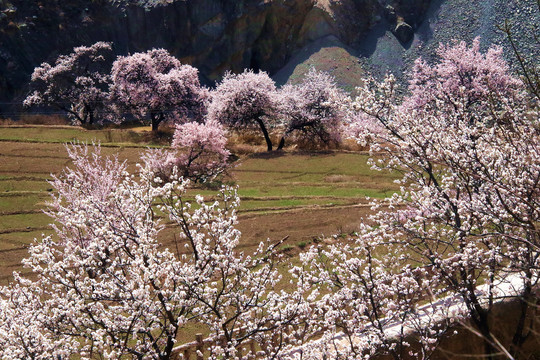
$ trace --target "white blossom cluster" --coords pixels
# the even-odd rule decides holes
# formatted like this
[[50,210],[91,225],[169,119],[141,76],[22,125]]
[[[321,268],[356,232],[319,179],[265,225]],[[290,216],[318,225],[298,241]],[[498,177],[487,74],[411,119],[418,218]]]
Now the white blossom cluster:
[[[127,165],[114,158],[104,158],[97,147],[92,151],[86,146],[75,145],[68,148],[74,167],[52,181],[56,191],[48,213],[53,217],[55,234],[36,241],[29,250],[30,256],[23,263],[34,275],[29,279],[15,273],[13,284],[0,289],[0,359],[66,359],[76,355],[80,359],[110,358],[170,359],[177,337],[192,322],[206,326],[213,335],[223,340],[210,347],[210,359],[235,358],[237,349],[253,339],[270,359],[277,354],[291,341],[282,339],[278,347],[267,345],[297,319],[305,306],[301,293],[290,294],[273,290],[281,278],[274,264],[276,260],[275,246],[262,243],[253,255],[245,255],[235,250],[241,234],[235,227],[238,198],[234,189],[222,189],[219,200],[207,205],[199,195],[194,206],[184,200],[186,182],[173,173],[166,183],[142,166],[136,176],[127,172]],[[178,241],[176,251],[165,248],[157,242],[158,235],[165,228],[165,221],[173,225]]]
[[[439,48],[439,62],[432,65],[418,59],[412,73],[408,94],[401,98],[396,92],[395,81],[390,75],[381,85],[367,78],[354,103],[360,114],[352,132],[361,141],[371,141],[371,151],[379,156],[372,163],[374,168],[391,170],[402,174],[400,192],[385,200],[386,208],[375,202],[377,213],[368,220],[371,225],[363,225],[353,247],[339,247],[323,253],[329,263],[326,282],[333,284],[334,297],[349,296],[346,301],[331,300],[338,308],[352,313],[337,319],[364,319],[376,327],[381,316],[391,319],[400,315],[415,323],[417,306],[443,296],[462,301],[473,328],[483,338],[486,354],[507,350],[493,337],[494,324],[489,321],[495,303],[507,295],[494,290],[510,274],[521,280],[520,320],[511,331],[512,343],[507,345],[515,355],[519,351],[528,331],[523,321],[535,310],[536,296],[533,289],[537,285],[540,253],[540,131],[538,127],[538,108],[531,102],[521,80],[511,75],[499,48],[495,47],[482,54],[479,49],[479,43],[476,39],[470,47],[462,42]],[[422,357],[426,356],[429,345],[439,340],[438,329],[430,333],[419,332],[423,345]],[[344,332],[362,331],[365,321],[340,323]],[[346,305],[359,297],[371,311],[360,311],[360,303],[350,310]],[[400,349],[379,339],[392,355]],[[433,307],[435,312],[444,310],[444,303]]]

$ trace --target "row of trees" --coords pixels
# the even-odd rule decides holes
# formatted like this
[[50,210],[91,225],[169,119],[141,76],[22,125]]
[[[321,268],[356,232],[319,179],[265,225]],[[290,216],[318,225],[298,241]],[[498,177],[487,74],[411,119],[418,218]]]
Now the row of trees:
[[281,127],[283,134],[278,149],[284,147],[285,139],[296,133],[299,137],[323,145],[339,141],[342,123],[346,112],[345,107],[347,96],[329,75],[312,70],[307,75],[303,82],[297,85],[287,85],[278,90],[273,80],[264,72],[256,73],[248,69],[241,74],[227,73],[213,91],[200,85],[197,68],[182,63],[162,49],[118,57],[113,63],[111,44],[99,42],[89,47],[77,47],[71,54],[59,57],[54,66],[46,63],[35,69],[32,78],[33,91],[24,102],[25,106],[48,105],[65,111],[74,123],[88,125],[105,122],[121,122],[131,117],[143,121],[150,121],[153,131],[157,131],[160,124],[165,121],[177,123],[213,121],[234,129],[259,129],[264,136],[269,152],[274,148],[269,133],[270,128]]
[[[363,359],[383,353],[397,360],[409,357],[430,359],[455,319],[465,318],[484,344],[486,358],[528,358],[523,346],[533,335],[538,301],[537,290],[540,261],[540,132],[538,104],[527,84],[510,74],[499,47],[482,54],[477,40],[470,47],[463,43],[439,47],[439,61],[433,65],[417,60],[406,95],[398,95],[392,76],[381,83],[366,79],[354,103],[359,115],[348,131],[360,141],[369,140],[373,152],[385,154],[373,159],[374,168],[402,172],[401,192],[373,205],[375,212],[354,237],[334,245],[315,246],[301,256],[301,265],[288,267],[294,290],[277,291],[281,281],[275,244],[262,243],[254,255],[243,254],[235,250],[241,235],[235,228],[237,200],[234,190],[224,189],[218,202],[206,204],[198,197],[196,207],[185,202],[184,193],[186,184],[175,169],[161,177],[149,154],[137,177],[127,173],[125,164],[79,146],[68,148],[75,165],[52,182],[57,191],[49,212],[55,222],[55,235],[36,241],[24,263],[35,275],[29,279],[15,273],[13,284],[0,289],[0,358],[33,359],[102,358],[170,359],[176,337],[192,323],[204,324],[219,340],[209,349],[210,359],[240,359],[240,348],[254,339],[261,359]],[[503,327],[492,320],[495,302],[512,295],[520,306],[517,322],[503,325],[512,335],[507,342],[497,337],[495,329]],[[156,214],[162,214],[176,226],[179,243],[175,251],[161,248],[156,240],[164,225]],[[501,292],[500,288],[512,276],[520,295]],[[449,313],[450,304],[463,303],[460,314]],[[408,343],[410,331],[415,331],[418,344]],[[241,359],[252,359],[254,355],[244,348]]]

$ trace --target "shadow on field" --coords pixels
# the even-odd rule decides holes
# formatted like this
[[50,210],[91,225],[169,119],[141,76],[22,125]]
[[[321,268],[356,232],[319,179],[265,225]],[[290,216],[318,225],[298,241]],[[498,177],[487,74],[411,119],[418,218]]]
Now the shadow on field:
[[247,157],[247,158],[256,159],[274,159],[282,157],[288,154],[287,152],[281,151],[274,151],[270,152],[264,152],[254,153],[248,156]]

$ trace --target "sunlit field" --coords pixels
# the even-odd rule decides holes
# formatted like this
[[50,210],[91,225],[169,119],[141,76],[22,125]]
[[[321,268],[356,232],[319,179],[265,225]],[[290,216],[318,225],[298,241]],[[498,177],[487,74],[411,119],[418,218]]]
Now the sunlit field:
[[[353,231],[362,218],[370,211],[366,197],[383,198],[397,189],[391,174],[372,171],[367,164],[368,155],[363,153],[333,151],[323,152],[287,151],[273,154],[255,153],[240,156],[222,182],[228,185],[237,186],[242,201],[239,211],[239,228],[243,234],[239,250],[252,251],[259,242],[268,238],[276,240],[289,236],[282,249],[292,256],[314,240],[334,234]],[[70,164],[63,144],[74,141],[102,143],[104,153],[110,155],[116,154],[128,163],[132,169],[147,146],[157,146],[144,140],[144,129],[125,130],[121,129],[91,130],[69,127],[23,126],[2,126],[0,130],[0,283],[7,284],[14,270],[22,270],[20,262],[26,255],[27,247],[34,239],[51,233],[49,217],[42,212],[53,190],[47,180],[51,180],[51,174],[60,174],[64,168]],[[218,184],[211,187],[197,187],[188,191],[187,198],[192,200],[195,194],[200,194],[210,201],[216,193]],[[168,227],[160,235],[165,246],[173,246],[175,229]]]

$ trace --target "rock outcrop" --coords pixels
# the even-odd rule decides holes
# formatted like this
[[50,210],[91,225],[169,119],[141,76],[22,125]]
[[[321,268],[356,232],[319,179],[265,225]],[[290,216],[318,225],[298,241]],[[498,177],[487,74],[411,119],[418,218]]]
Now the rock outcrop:
[[405,43],[409,42],[413,37],[414,35],[414,31],[412,27],[402,19],[400,18],[396,21],[396,25],[393,30],[393,32],[397,38],[400,42]]
[[[199,67],[203,82],[211,83],[228,70],[238,72],[246,68],[262,69],[272,73],[280,69],[295,52],[306,44],[331,34],[348,46],[360,40],[364,33],[384,16],[386,3],[382,0],[176,0],[170,4],[149,9],[133,5],[122,9],[112,4],[111,0],[73,0],[69,1],[53,0],[0,0],[0,103],[0,112],[10,106],[6,102],[20,102],[26,92],[31,73],[34,67],[45,61],[52,61],[60,54],[69,52],[75,46],[91,44],[98,41],[112,41],[116,54],[124,54],[164,47],[183,62]],[[428,0],[398,0],[391,4],[398,15],[408,24],[414,24],[422,14]],[[408,31],[404,36],[408,36],[414,25]]]

